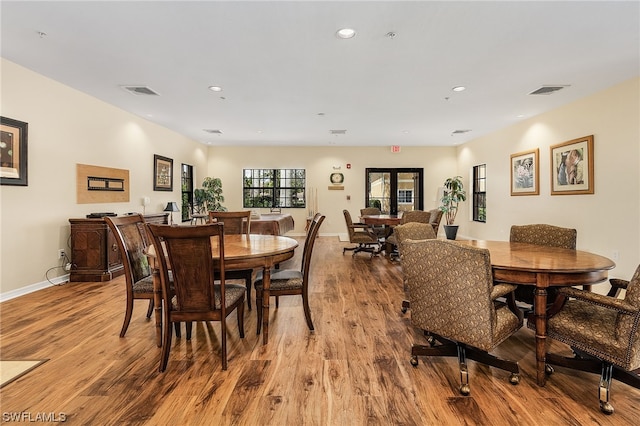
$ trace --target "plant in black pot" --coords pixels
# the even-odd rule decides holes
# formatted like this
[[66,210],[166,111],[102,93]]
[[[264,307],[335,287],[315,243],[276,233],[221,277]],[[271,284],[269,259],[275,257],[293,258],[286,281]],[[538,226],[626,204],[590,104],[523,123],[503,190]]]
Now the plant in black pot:
[[466,193],[464,189],[461,176],[455,176],[457,177],[448,178],[444,183],[444,194],[441,200],[441,205],[439,208],[444,214],[446,223],[444,228],[447,239],[455,240],[457,233],[458,225],[454,225],[454,223],[458,210],[459,203],[466,200]]

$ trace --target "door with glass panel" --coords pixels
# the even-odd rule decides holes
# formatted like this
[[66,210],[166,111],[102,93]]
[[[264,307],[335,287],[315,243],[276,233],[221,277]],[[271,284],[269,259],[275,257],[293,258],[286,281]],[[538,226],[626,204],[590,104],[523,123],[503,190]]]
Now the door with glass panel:
[[365,205],[368,207],[378,207],[383,214],[397,214],[401,212],[416,210],[423,210],[423,168],[366,168],[366,188]]

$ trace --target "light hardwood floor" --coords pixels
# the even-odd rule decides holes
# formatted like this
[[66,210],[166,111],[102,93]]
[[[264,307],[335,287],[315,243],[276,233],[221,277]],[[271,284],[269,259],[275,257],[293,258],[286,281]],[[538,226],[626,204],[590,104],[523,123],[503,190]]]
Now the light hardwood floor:
[[[134,315],[125,339],[118,336],[123,317],[125,296],[122,277],[106,283],[69,283],[1,303],[1,359],[51,359],[38,368],[0,390],[2,413],[65,413],[66,424],[79,425],[423,425],[635,425],[640,417],[640,391],[616,381],[612,387],[612,403],[617,411],[610,417],[599,412],[596,389],[599,376],[557,368],[543,389],[535,384],[533,333],[524,327],[494,353],[519,361],[522,381],[517,387],[508,382],[508,373],[469,362],[471,395],[465,398],[458,393],[459,377],[455,358],[421,359],[417,369],[409,364],[411,343],[425,341],[421,332],[410,327],[410,312],[402,314],[399,307],[403,296],[400,265],[381,257],[370,259],[367,254],[341,255],[345,244],[332,237],[320,237],[315,248],[310,291],[315,333],[309,333],[298,297],[282,297],[277,311],[272,300],[269,343],[264,347],[256,334],[256,311],[245,310],[245,339],[239,339],[234,315],[229,316],[229,369],[222,372],[219,351],[219,323],[194,325],[193,340],[174,339],[166,373],[158,373],[160,351],[155,345],[154,325],[145,318],[146,302],[135,302]],[[553,342],[551,349],[569,354],[567,347]],[[298,266],[300,253],[282,267]]]

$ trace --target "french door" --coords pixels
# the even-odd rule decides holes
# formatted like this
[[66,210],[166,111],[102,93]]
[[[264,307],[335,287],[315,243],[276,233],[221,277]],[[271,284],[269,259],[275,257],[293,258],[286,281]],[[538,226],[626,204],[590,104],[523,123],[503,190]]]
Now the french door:
[[423,196],[423,168],[366,168],[366,189],[365,206],[370,207],[378,207],[383,214],[397,214],[400,212],[416,210],[423,210],[424,203]]

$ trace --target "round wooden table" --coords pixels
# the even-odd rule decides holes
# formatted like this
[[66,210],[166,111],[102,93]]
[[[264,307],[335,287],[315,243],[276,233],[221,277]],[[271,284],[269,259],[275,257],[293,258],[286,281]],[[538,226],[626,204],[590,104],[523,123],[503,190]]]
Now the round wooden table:
[[539,386],[544,386],[546,378],[545,372],[547,312],[547,287],[568,287],[578,285],[589,285],[603,282],[608,278],[608,270],[615,268],[615,263],[606,257],[583,251],[521,243],[516,243],[504,241],[458,240],[457,243],[488,249],[490,254],[493,276],[495,281],[535,287],[534,296],[534,314],[536,329],[536,340],[537,382]]
[[[268,235],[249,234],[249,235],[224,235],[225,270],[237,270],[263,268],[263,322],[262,326],[263,344],[268,343],[269,298],[270,278],[271,268],[277,264],[293,257],[295,250],[298,246],[298,242],[294,239],[287,237]],[[155,260],[156,252],[152,244],[146,252],[150,260],[150,266],[154,269],[153,273],[156,334],[158,347],[162,345],[162,312],[161,285]],[[217,240],[212,238],[212,255],[215,259],[218,255]]]

